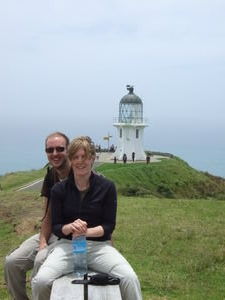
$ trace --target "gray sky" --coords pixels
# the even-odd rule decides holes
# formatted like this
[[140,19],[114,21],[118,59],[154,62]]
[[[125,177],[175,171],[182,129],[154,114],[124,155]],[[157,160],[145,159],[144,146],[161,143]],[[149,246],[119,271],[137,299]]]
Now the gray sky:
[[68,0],[62,1],[34,0],[0,0],[0,126],[4,129],[0,136],[5,138],[3,132],[8,132],[8,139],[22,140],[18,130],[22,135],[28,132],[36,136],[39,143],[43,142],[43,138],[49,133],[56,130],[66,131],[71,137],[82,134],[87,134],[93,137],[97,143],[105,143],[101,138],[109,132],[114,136],[116,132],[112,125],[114,117],[118,116],[119,101],[127,92],[125,88],[126,84],[134,84],[135,93],[142,98],[144,105],[144,114],[150,125],[145,131],[145,144],[147,148],[164,151],[170,148],[170,144],[178,143],[183,136],[196,140],[209,134],[213,142],[218,142],[220,134],[224,133],[225,87],[225,0],[139,0],[101,1],[94,0],[80,1]]

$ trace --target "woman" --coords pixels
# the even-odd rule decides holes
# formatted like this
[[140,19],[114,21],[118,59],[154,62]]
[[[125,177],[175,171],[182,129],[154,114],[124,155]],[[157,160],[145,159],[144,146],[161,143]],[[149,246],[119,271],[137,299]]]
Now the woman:
[[105,178],[92,172],[92,167],[95,157],[95,147],[89,137],[80,137],[73,140],[70,145],[68,151],[69,158],[71,162],[72,171],[67,180],[56,184],[53,188],[51,194],[52,219],[53,231],[59,238],[54,249],[42,266],[36,276],[32,281],[32,286],[33,300],[48,300],[50,297],[51,287],[54,280],[62,275],[73,272],[73,255],[71,243],[72,236],[86,235],[87,240],[88,252],[87,258],[88,262],[88,268],[98,272],[106,273],[120,278],[120,289],[123,300],[138,300],[142,299],[139,281],[135,273],[132,268],[126,260],[111,244],[111,235],[115,227],[116,219],[117,196],[115,187],[113,183]]

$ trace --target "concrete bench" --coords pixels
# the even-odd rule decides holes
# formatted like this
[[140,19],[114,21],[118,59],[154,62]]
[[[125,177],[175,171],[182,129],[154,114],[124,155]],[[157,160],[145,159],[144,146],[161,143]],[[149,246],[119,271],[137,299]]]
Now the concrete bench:
[[[83,284],[72,284],[71,281],[75,279],[77,279],[73,273],[66,275],[55,280],[52,287],[51,295],[50,300],[83,300],[84,298],[84,288]],[[122,300],[119,285],[112,285],[102,286],[88,285],[88,299],[91,300]]]

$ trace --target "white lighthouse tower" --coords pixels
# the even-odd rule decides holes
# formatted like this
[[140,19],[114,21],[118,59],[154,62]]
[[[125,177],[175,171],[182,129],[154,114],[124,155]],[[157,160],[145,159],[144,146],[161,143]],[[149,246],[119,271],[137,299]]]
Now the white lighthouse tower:
[[127,85],[127,90],[130,92],[120,100],[119,109],[119,116],[113,125],[117,128],[117,135],[118,139],[117,146],[114,156],[119,160],[123,160],[123,155],[126,154],[128,160],[132,160],[132,152],[133,154],[134,160],[146,160],[146,155],[143,148],[143,137],[144,129],[147,125],[143,118],[143,105],[142,100],[132,91],[134,90],[133,86]]

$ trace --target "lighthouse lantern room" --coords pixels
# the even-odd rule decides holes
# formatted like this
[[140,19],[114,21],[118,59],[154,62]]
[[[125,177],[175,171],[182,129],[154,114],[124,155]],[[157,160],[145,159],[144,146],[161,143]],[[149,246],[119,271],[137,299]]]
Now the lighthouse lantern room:
[[120,100],[119,109],[119,117],[115,121],[113,125],[117,128],[117,139],[118,137],[117,147],[114,155],[118,160],[122,160],[125,153],[128,160],[146,160],[146,155],[143,148],[143,139],[144,127],[148,126],[143,117],[143,104],[141,99],[133,92],[134,90],[133,86],[127,85],[127,90],[130,92]]

